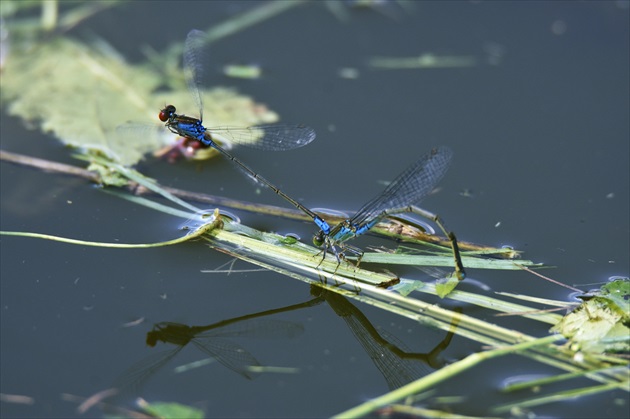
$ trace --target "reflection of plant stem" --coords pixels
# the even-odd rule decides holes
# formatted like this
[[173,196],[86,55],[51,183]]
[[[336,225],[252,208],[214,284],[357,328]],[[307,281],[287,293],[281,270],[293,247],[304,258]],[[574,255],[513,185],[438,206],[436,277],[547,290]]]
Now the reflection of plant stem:
[[[293,220],[310,221],[310,218],[300,211],[276,206],[231,199],[219,196],[188,191],[161,186],[162,189],[177,197],[203,203],[263,214],[275,216]],[[43,171],[76,176],[97,184],[102,184],[102,179],[100,174],[78,167],[0,150],[0,161],[6,161],[25,166],[33,167]],[[449,241],[445,238],[424,233],[418,233],[415,240],[439,245],[443,243],[448,246]],[[153,194],[150,190],[132,181],[128,181],[125,188],[135,195],[139,196]],[[459,242],[460,248],[464,250],[480,251],[492,249],[480,245],[464,242]],[[391,233],[391,228],[377,227],[372,231],[396,238],[402,238],[406,237]],[[318,213],[331,222],[338,222],[343,221],[344,217],[336,215]],[[501,252],[494,255],[501,257]]]

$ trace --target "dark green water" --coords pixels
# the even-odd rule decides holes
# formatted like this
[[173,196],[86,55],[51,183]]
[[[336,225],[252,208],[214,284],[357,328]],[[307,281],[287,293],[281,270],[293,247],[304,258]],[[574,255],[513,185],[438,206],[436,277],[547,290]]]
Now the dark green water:
[[[396,18],[371,10],[346,9],[349,19],[342,23],[319,1],[295,9],[211,45],[212,83],[231,86],[276,110],[285,122],[304,122],[317,130],[318,140],[302,150],[263,154],[239,149],[237,155],[308,206],[352,211],[363,205],[403,168],[437,144],[452,147],[456,157],[437,194],[427,199],[422,206],[441,215],[462,240],[497,245],[509,244],[525,252],[524,257],[558,267],[545,273],[556,279],[588,289],[614,275],[629,276],[629,29],[628,2],[415,2],[410,12],[392,3],[385,10]],[[1,393],[32,396],[33,405],[1,402],[2,417],[76,416],[76,404],[61,400],[62,392],[86,397],[107,388],[133,364],[152,361],[167,345],[145,346],[145,336],[155,322],[172,322],[201,326],[253,313],[295,305],[313,299],[306,285],[269,272],[211,274],[199,272],[220,267],[231,259],[199,245],[129,251],[80,247],[21,238],[1,237]],[[140,391],[145,399],[177,401],[202,407],[208,416],[329,416],[389,391],[388,383],[348,325],[327,302],[265,317],[302,325],[303,334],[272,340],[234,339],[263,365],[300,368],[299,374],[264,374],[250,381],[219,362],[178,375],[173,367],[208,356],[191,344],[172,356],[169,364],[151,371]],[[177,237],[179,221],[114,198],[80,181],[1,163],[1,229],[34,231],[98,241],[149,242]],[[158,51],[174,41],[182,41],[191,28],[206,29],[256,4],[246,2],[137,2],[98,14],[67,34],[81,39],[97,33],[131,60],[141,61],[140,47],[148,44]],[[227,162],[215,160],[202,168],[148,160],[140,168],[166,185],[283,206],[274,193],[258,193]],[[489,405],[510,401],[497,390],[510,376],[557,372],[516,356],[485,364],[438,388],[438,395],[466,395],[458,413],[484,416]],[[72,163],[59,143],[9,117],[2,107],[1,149]],[[427,354],[445,338],[444,334],[365,306],[355,305],[372,324],[400,340],[411,353]],[[563,417],[624,417],[627,413],[628,394],[621,391],[533,409],[536,414]],[[568,300],[569,292],[524,273],[470,271],[468,276],[494,289]],[[451,69],[375,70],[366,65],[371,56],[411,57],[427,53],[476,57],[478,66]],[[309,237],[315,230],[311,225],[239,212],[245,225]],[[261,80],[226,79],[218,71],[224,62],[260,63],[265,74]],[[479,346],[456,337],[438,358],[443,362],[465,357]],[[536,324],[493,319],[536,336],[546,335],[546,328]],[[341,78],[338,70],[348,67],[359,70],[358,79]],[[411,368],[419,374],[434,370],[419,360]],[[134,328],[121,326],[140,317],[146,321]],[[475,308],[464,307],[464,313],[475,315]],[[234,269],[252,268],[239,261]]]

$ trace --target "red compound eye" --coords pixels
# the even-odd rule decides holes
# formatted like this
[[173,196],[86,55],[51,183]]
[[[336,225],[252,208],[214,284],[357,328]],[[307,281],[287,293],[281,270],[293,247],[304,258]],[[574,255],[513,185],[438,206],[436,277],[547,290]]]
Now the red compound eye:
[[160,121],[165,122],[169,120],[172,116],[175,113],[176,109],[173,105],[168,105],[163,109],[159,112],[158,117]]

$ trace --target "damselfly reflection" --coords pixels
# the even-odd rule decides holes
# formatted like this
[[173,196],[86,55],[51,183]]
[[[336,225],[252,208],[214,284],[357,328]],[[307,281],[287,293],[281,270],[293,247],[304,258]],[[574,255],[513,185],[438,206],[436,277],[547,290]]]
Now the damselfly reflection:
[[261,364],[247,349],[231,340],[237,338],[249,338],[270,339],[293,338],[302,334],[304,329],[301,324],[282,320],[270,319],[265,318],[266,316],[312,306],[321,303],[320,297],[301,303],[233,318],[204,326],[192,326],[171,322],[162,322],[155,324],[152,330],[147,333],[146,342],[148,346],[155,347],[162,343],[175,346],[171,349],[154,354],[137,363],[123,373],[114,385],[122,394],[131,395],[139,392],[146,381],[185,348],[191,344],[208,356],[245,378],[252,379],[258,376]]
[[326,301],[339,317],[343,319],[374,364],[381,373],[391,390],[401,387],[427,374],[432,370],[441,368],[446,362],[440,356],[450,343],[454,335],[454,330],[457,322],[453,320],[452,327],[442,341],[437,344],[431,351],[424,353],[411,352],[401,340],[385,330],[377,330],[365,315],[345,297],[334,292],[313,286],[311,290],[312,295],[321,297]]

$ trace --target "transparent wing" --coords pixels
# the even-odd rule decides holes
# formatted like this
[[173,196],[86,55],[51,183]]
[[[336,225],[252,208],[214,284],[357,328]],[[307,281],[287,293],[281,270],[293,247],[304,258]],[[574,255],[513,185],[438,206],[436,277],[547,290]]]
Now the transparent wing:
[[233,337],[247,337],[271,339],[278,338],[291,338],[300,335],[305,330],[301,324],[287,321],[270,319],[251,319],[233,323],[200,333],[195,335],[196,338]]
[[239,345],[224,339],[218,338],[208,338],[206,339],[194,339],[193,342],[198,348],[214,358],[222,364],[233,371],[238,373],[247,378],[251,379],[255,377],[255,373],[250,372],[248,367],[255,366],[260,366],[258,360],[250,353]]
[[406,351],[406,347],[396,338],[392,335],[382,330],[377,333],[383,336],[373,336],[376,332],[375,330],[371,333],[359,318],[353,314],[343,317],[348,326],[387,382],[390,390],[394,390],[415,380],[427,374],[423,371],[422,362],[416,359],[404,359],[400,355],[396,354],[392,347],[397,347],[402,351]]
[[275,124],[271,125],[262,125],[243,128],[235,127],[220,127],[207,129],[213,138],[229,143],[241,145],[260,150],[269,151],[285,151],[301,147],[307,145],[315,139],[316,135],[314,130],[307,126],[299,124]]
[[118,389],[120,394],[134,396],[139,392],[147,380],[152,376],[174,357],[184,346],[176,346],[175,348],[155,353],[134,364],[122,373],[115,381],[114,387]]
[[447,171],[452,157],[452,151],[446,147],[438,147],[422,157],[400,174],[383,192],[363,206],[350,220],[356,226],[379,218],[386,210],[403,207],[418,203],[432,191]]
[[203,120],[203,107],[202,98],[200,92],[200,87],[202,83],[203,75],[203,65],[205,58],[203,54],[203,49],[205,33],[201,31],[193,29],[188,34],[185,43],[183,55],[183,65],[184,75],[191,95],[199,111],[199,119]]

